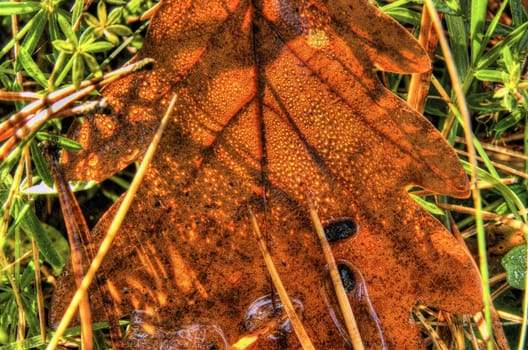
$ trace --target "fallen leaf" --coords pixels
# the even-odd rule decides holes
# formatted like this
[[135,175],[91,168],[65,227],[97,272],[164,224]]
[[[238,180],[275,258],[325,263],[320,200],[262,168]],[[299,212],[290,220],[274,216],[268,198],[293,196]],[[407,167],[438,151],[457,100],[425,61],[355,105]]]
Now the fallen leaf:
[[[331,247],[342,269],[353,277],[349,294],[366,348],[419,349],[424,345],[409,312],[418,302],[456,313],[473,313],[481,309],[480,277],[469,254],[443,227],[408,196],[404,188],[410,184],[455,197],[468,195],[468,181],[452,149],[428,121],[380,84],[376,77],[376,69],[401,73],[422,72],[431,68],[426,53],[400,25],[363,0],[304,1],[284,0],[240,1],[166,1],[155,14],[139,58],[148,57],[155,59],[154,69],[127,76],[103,90],[114,112],[110,115],[94,115],[75,125],[69,135],[84,146],[83,152],[64,152],[62,162],[69,179],[102,180],[141,157],[174,93],[179,97],[172,124],[165,133],[158,152],[113,249],[101,271],[122,315],[135,314],[126,344],[131,348],[182,347],[190,342],[196,348],[223,347],[275,324],[271,331],[259,337],[257,348],[298,347],[298,343],[281,314],[268,305],[281,306],[275,299],[248,217],[248,208],[254,211],[285,287],[297,305],[308,333],[317,349],[343,349],[348,341],[335,324],[341,319],[334,303],[322,254],[310,222],[305,196],[311,194],[328,233],[338,233]],[[59,320],[74,288],[71,276],[62,277],[52,302],[52,325]],[[119,202],[107,212],[93,231],[96,240],[101,240]],[[102,307],[95,303],[94,320],[102,319]]]

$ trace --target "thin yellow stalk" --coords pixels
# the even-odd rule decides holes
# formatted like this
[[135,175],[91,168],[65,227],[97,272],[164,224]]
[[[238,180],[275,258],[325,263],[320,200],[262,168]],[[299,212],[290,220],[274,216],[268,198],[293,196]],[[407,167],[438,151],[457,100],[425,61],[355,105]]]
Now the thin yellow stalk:
[[[9,216],[13,203],[18,192],[22,177],[24,166],[24,159],[21,158],[18,165],[13,179],[8,197],[3,207],[4,213],[0,227],[0,242],[4,242],[6,233],[8,228]],[[16,301],[19,314],[17,328],[19,340],[23,340],[25,336],[25,329],[26,319],[21,296],[16,282],[13,277],[13,272],[10,267],[6,272],[9,281]],[[3,247],[0,247],[0,266],[5,267],[9,266],[8,260],[4,253]],[[12,265],[16,267],[16,264]]]
[[[41,274],[41,269],[38,246],[36,241],[34,237],[31,237],[32,248],[33,262],[35,270],[35,286],[36,291],[37,307],[39,318],[40,335],[43,342],[46,340],[46,321],[44,303],[44,299],[42,287]],[[25,161],[26,172],[27,186],[30,187],[33,185],[32,180],[32,165],[30,153],[28,147],[25,147],[23,151],[23,157]]]
[[431,340],[435,346],[435,348],[442,350],[447,350],[447,347],[438,334],[426,319],[421,313],[420,310],[416,310],[418,311],[413,313],[418,319],[429,335]]
[[[503,171],[522,178],[527,179],[528,179],[528,174],[522,171],[517,170],[513,168],[497,162],[493,161],[489,161],[494,167]],[[469,156],[469,153],[461,150],[458,150],[457,148],[456,152],[461,155],[465,156]],[[484,161],[481,157],[477,156],[476,159],[480,161]]]
[[61,336],[64,334],[82,298],[86,293],[105,257],[112,245],[112,243],[118,232],[133,201],[145,174],[147,168],[151,162],[154,156],[164,130],[168,124],[176,102],[176,94],[172,99],[158,129],[151,142],[136,174],[108,230],[106,235],[83,280],[80,287],[76,292],[59,325],[50,342],[47,347],[47,350],[55,349]]
[[[504,225],[511,227],[520,231],[526,236],[528,233],[528,225],[521,221],[506,216],[502,216],[494,213],[482,210],[481,213],[483,220],[489,220],[500,221]],[[470,215],[476,215],[476,209],[459,205],[439,203],[437,203],[437,206],[443,209],[457,212]]]
[[315,349],[308,335],[305,330],[303,325],[296,312],[277,271],[274,264],[257,222],[255,217],[251,211],[249,213],[252,224],[260,249],[265,261],[268,271],[289,319],[303,349],[306,350],[315,350]]
[[353,346],[354,350],[363,350],[364,346],[361,337],[346,291],[344,289],[338,269],[335,260],[325,236],[324,229],[313,204],[309,197],[307,195],[307,200],[311,219],[321,244],[324,256],[329,268],[330,275],[336,294],[337,299],[344,319],[347,330]]
[[35,268],[35,284],[36,288],[37,304],[39,319],[40,333],[42,341],[45,342],[46,338],[46,321],[44,305],[44,299],[42,287],[41,270],[39,258],[39,252],[36,240],[32,238],[32,244],[33,260]]
[[478,237],[479,261],[484,302],[484,310],[487,326],[487,330],[490,335],[487,345],[488,350],[493,350],[492,327],[491,302],[490,298],[489,277],[485,236],[481,211],[482,209],[482,200],[480,195],[480,191],[477,186],[477,169],[476,150],[472,141],[471,119],[462,85],[460,81],[454,60],[438,14],[435,8],[432,0],[425,0],[425,4],[429,10],[445,59],[447,67],[456,97],[458,106],[464,121],[463,129],[467,145],[469,161],[471,168],[472,197],[476,211],[475,220]]
[[[423,112],[430,84],[430,80],[432,75],[432,69],[422,73],[415,73],[411,75],[407,100],[408,103],[419,112]],[[430,16],[426,8],[423,8],[421,19],[419,36],[418,40],[422,47],[424,47],[430,56],[435,51],[437,43],[437,39],[433,30]]]
[[22,110],[14,114],[7,120],[0,124],[0,140],[3,140],[13,135],[20,126],[28,123],[28,119],[38,118],[40,115],[32,116],[37,113],[50,103],[54,103],[52,106],[44,110],[44,114],[39,118],[46,117],[45,121],[52,115],[62,110],[72,103],[88,95],[96,89],[135,71],[142,69],[153,60],[149,59],[144,59],[132,64],[106,74],[102,77],[94,78],[81,83],[79,90],[72,86],[69,86],[46,95],[24,107]]

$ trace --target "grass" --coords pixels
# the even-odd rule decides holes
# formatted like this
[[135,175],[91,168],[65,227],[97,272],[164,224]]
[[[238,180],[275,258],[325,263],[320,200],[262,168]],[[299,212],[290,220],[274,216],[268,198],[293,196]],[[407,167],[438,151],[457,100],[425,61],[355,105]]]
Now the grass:
[[[482,339],[482,331],[494,335],[490,320],[497,309],[511,347],[521,350],[527,346],[525,321],[527,316],[525,289],[513,288],[500,263],[502,257],[513,248],[512,241],[528,234],[526,213],[528,170],[528,130],[525,125],[528,114],[528,75],[527,71],[528,27],[527,11],[520,0],[513,0],[497,3],[479,0],[461,1],[436,1],[435,6],[442,17],[449,51],[439,46],[435,56],[432,84],[425,106],[425,114],[460,153],[463,165],[475,186],[471,200],[455,202],[445,198],[420,197],[423,205],[461,235],[477,258],[483,277],[487,307],[484,313],[485,327],[478,330],[474,318],[465,318],[473,327],[453,327],[469,334],[461,340],[443,333],[440,326],[455,321],[422,306],[414,314],[435,348],[471,348],[471,338]],[[87,80],[98,81],[107,73],[122,66],[141,45],[147,21],[139,19],[154,3],[149,1],[99,1],[87,6],[81,1],[44,0],[40,2],[22,1],[18,2],[0,1],[0,116],[3,120],[16,113],[22,122],[27,115],[39,113],[63,98],[96,100],[96,91],[86,91],[83,97],[73,95],[76,89],[84,89]],[[47,119],[44,112],[38,131],[25,131],[20,143],[13,145],[15,151],[0,164],[0,248],[0,345],[2,349],[39,347],[51,338],[42,321],[47,299],[54,280],[68,258],[68,245],[61,232],[63,228],[59,218],[53,218],[45,209],[55,196],[51,189],[53,179],[39,146],[40,142],[51,141],[64,148],[75,149],[78,145],[62,136],[69,119]],[[379,4],[383,10],[409,28],[418,28],[423,15],[421,2],[398,0]],[[83,197],[115,198],[115,189],[128,184],[117,176],[114,182],[74,184]],[[387,74],[382,76],[388,87],[405,97],[408,92],[408,77]],[[106,325],[96,324],[95,348],[105,348],[102,332]],[[504,239],[493,235],[493,227],[509,227],[512,233]],[[44,94],[49,96],[49,104],[30,107]],[[73,327],[67,335],[75,342],[80,331]],[[63,110],[63,114],[72,115],[83,111]],[[501,244],[508,248],[490,255]],[[447,207],[455,222],[448,221]],[[521,264],[517,273],[527,273]],[[490,341],[486,346],[491,350],[494,343]]]

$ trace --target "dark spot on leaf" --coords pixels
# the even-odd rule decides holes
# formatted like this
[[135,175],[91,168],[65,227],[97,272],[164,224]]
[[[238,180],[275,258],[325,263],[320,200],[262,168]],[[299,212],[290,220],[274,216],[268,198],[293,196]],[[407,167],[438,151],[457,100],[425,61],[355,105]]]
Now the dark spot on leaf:
[[329,242],[333,242],[353,236],[357,231],[357,225],[352,219],[347,218],[345,219],[335,220],[325,225],[324,229],[326,238]]
[[355,288],[356,284],[356,283],[353,272],[349,269],[349,267],[343,264],[337,266],[340,274],[341,280],[343,284],[345,291],[350,292]]

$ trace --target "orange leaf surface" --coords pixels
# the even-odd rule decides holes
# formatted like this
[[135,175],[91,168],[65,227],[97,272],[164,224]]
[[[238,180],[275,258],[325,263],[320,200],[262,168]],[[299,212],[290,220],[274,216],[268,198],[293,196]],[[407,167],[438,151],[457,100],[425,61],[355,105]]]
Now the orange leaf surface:
[[[248,207],[254,212],[267,239],[274,262],[316,348],[321,349],[344,349],[347,343],[323,257],[309,217],[305,194],[313,197],[328,234],[336,235],[330,247],[349,282],[347,289],[366,349],[420,349],[423,345],[417,328],[411,321],[410,310],[418,302],[456,313],[474,313],[481,308],[479,275],[469,254],[443,227],[408,196],[404,188],[410,184],[455,197],[468,195],[468,182],[452,149],[429,122],[379,83],[374,69],[403,73],[420,72],[431,68],[426,53],[403,28],[363,0],[302,1],[288,0],[243,0],[191,1],[166,1],[153,19],[139,58],[154,58],[154,68],[125,77],[103,90],[113,110],[113,114],[92,116],[72,128],[70,135],[86,148],[79,153],[65,152],[62,162],[69,179],[104,179],[142,156],[174,92],[179,96],[177,106],[155,159],[111,253],[103,265],[102,273],[122,315],[134,314],[131,329],[126,339],[128,348],[183,348],[189,341],[195,348],[222,347],[258,336],[256,349],[276,349],[276,343],[298,349],[298,342],[280,311],[272,311],[281,304],[275,299],[248,215]],[[71,277],[62,277],[53,302],[52,322],[58,321],[74,288]],[[93,231],[96,240],[101,240],[119,202],[108,211]],[[94,319],[102,319],[102,307],[95,303]]]

